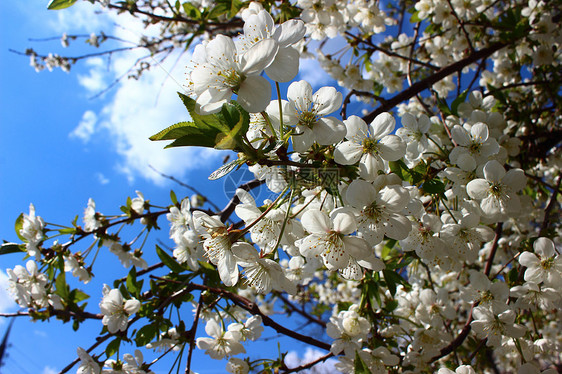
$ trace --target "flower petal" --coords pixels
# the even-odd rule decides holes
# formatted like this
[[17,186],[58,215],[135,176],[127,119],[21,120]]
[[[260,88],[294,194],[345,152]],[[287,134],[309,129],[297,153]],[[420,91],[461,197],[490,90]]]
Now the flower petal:
[[318,120],[314,125],[312,130],[314,134],[316,142],[322,145],[329,145],[337,143],[343,139],[345,135],[346,130],[343,122],[333,117],[326,117]]
[[[245,75],[259,75],[268,66],[272,63],[279,49],[278,44],[272,39],[263,39],[255,44],[247,51],[242,55],[240,69]],[[269,99],[267,101],[269,104]]]
[[312,87],[307,81],[301,80],[290,84],[287,90],[287,98],[289,101],[295,108],[299,112],[309,111],[312,101]]
[[371,137],[375,139],[379,139],[386,135],[390,134],[394,130],[395,124],[395,119],[391,114],[387,112],[383,112],[378,115],[371,123],[369,127],[371,131]]
[[360,160],[363,153],[363,149],[362,145],[351,141],[346,141],[338,145],[334,151],[334,158],[335,162],[341,165],[350,165],[354,164]]
[[270,102],[271,96],[271,85],[264,77],[258,76],[251,76],[246,78],[240,87],[237,100],[242,106],[246,110],[251,113],[257,113],[264,110]]
[[493,183],[497,183],[501,181],[501,180],[506,174],[504,167],[496,160],[489,160],[484,166],[483,171],[485,179]]
[[329,218],[326,214],[319,210],[312,209],[305,212],[301,218],[301,222],[306,231],[310,233],[320,235],[324,235],[329,232],[332,228],[332,224]]
[[312,100],[314,104],[314,108],[318,116],[325,116],[337,110],[341,107],[343,100],[342,94],[333,87],[321,87],[313,96]]
[[298,51],[291,47],[280,49],[272,63],[265,70],[268,77],[277,82],[287,82],[293,80],[298,73],[299,67],[299,59],[300,55]]
[[387,135],[380,140],[378,144],[378,148],[382,158],[388,161],[395,161],[399,159],[405,155],[406,151],[406,145],[401,138],[395,135]]
[[279,26],[275,31],[272,36],[279,44],[280,48],[283,48],[298,42],[304,37],[306,30],[304,23],[300,20],[288,20]]

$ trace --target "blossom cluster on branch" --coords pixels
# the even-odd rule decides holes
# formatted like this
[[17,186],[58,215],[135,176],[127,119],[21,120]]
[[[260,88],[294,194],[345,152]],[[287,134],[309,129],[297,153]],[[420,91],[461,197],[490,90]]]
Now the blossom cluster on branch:
[[[11,294],[23,310],[13,315],[28,315],[35,320],[60,319],[78,329],[85,319],[99,319],[102,330],[96,342],[88,349],[78,348],[78,358],[62,372],[78,364],[78,373],[147,373],[164,355],[178,355],[173,365],[196,371],[191,355],[196,348],[225,363],[227,372],[295,372],[319,366],[330,359],[341,373],[557,373],[562,366],[562,327],[560,320],[562,273],[560,209],[561,198],[561,32],[560,2],[421,0],[388,2],[317,0],[248,2],[244,1],[100,2],[108,10],[126,11],[148,23],[162,23],[161,38],[138,47],[152,48],[175,42],[181,49],[197,40],[188,70],[186,92],[178,94],[191,117],[152,136],[151,141],[171,141],[167,147],[200,146],[234,151],[237,157],[214,172],[208,179],[216,180],[235,170],[247,167],[257,179],[240,185],[223,211],[212,204],[212,197],[198,193],[179,199],[173,194],[170,207],[153,206],[140,191],[121,208],[123,215],[105,215],[96,211],[94,200],[89,200],[81,225],[62,226],[47,224],[32,207],[15,222],[22,243],[3,243],[0,254],[25,253],[27,263],[8,270]],[[292,369],[285,360],[286,350],[277,357],[245,357],[246,347],[259,340],[265,327],[326,352],[321,358]],[[93,278],[98,252],[109,250],[129,272],[124,278],[108,279],[103,289],[88,294],[66,282],[70,275],[85,285]],[[314,55],[339,86],[314,89],[305,76],[298,76],[301,60]],[[149,235],[168,225],[170,249],[146,241]],[[145,363],[141,349],[119,357],[119,348],[133,346],[162,353],[157,360]],[[275,315],[281,313],[302,318],[310,329],[295,329],[294,323]],[[258,203],[251,190],[264,185],[270,198]],[[143,256],[152,250],[161,261],[150,265]],[[75,1],[53,0],[52,9],[72,5]],[[334,40],[341,45],[337,53],[324,50]],[[124,225],[140,230],[130,241]],[[83,300],[100,298],[99,309]]]

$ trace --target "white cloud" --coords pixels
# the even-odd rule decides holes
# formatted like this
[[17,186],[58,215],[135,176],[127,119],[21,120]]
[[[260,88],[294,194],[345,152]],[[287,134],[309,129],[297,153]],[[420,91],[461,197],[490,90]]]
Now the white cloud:
[[86,65],[91,67],[87,75],[81,74],[77,75],[79,84],[84,87],[88,91],[90,95],[97,95],[108,87],[108,81],[107,77],[108,75],[107,62],[101,58],[97,57],[86,60]]
[[[107,85],[120,77],[124,77],[116,87],[110,90],[106,96],[106,103],[101,111],[96,114],[90,110],[85,112],[79,125],[69,135],[87,142],[93,134],[102,131],[107,132],[109,140],[120,159],[116,164],[116,169],[125,174],[131,181],[140,176],[159,184],[167,180],[151,169],[149,164],[160,172],[180,178],[186,178],[187,171],[211,165],[219,160],[221,153],[211,149],[191,148],[163,149],[167,142],[151,142],[148,138],[161,130],[178,122],[188,120],[188,114],[177,95],[176,91],[184,91],[183,83],[185,74],[184,68],[190,61],[188,54],[171,55],[161,64],[150,56],[146,61],[152,65],[138,80],[127,78],[136,61],[151,54],[145,49],[136,49],[112,55],[111,61],[97,58],[89,62],[87,73],[78,76],[78,82],[91,94],[96,94],[105,89]],[[158,31],[157,27],[153,26],[147,28],[135,18],[127,15],[109,17],[119,24],[106,32],[124,40],[135,41],[145,35],[155,35]],[[85,15],[79,10],[76,16],[80,19],[72,21],[76,27],[82,25],[80,18]],[[97,175],[98,180],[103,184],[109,181],[102,175]],[[99,15],[89,15],[94,18],[104,18]],[[132,45],[125,43],[120,47]]]
[[55,374],[59,373],[59,370],[54,369],[49,366],[47,366],[43,369],[42,374]]
[[101,16],[99,13],[107,12],[99,4],[93,5],[91,3],[83,1],[85,2],[78,2],[73,6],[62,11],[52,11],[48,13],[54,17],[49,17],[46,23],[50,29],[61,34],[64,32],[73,33],[84,32],[88,33],[101,31],[102,28],[105,31],[111,27],[112,23],[110,17]]
[[97,120],[97,115],[93,111],[89,110],[83,113],[83,115],[79,125],[68,135],[73,138],[78,138],[84,142],[88,142],[95,131],[95,127]]
[[17,304],[14,302],[8,290],[8,277],[6,273],[2,270],[0,270],[0,313],[5,313],[13,311],[18,308]]
[[[325,355],[326,354],[322,352],[308,347],[305,352],[303,357],[300,357],[299,352],[295,351],[289,351],[285,358],[285,363],[288,368],[295,368],[299,366],[307,364]],[[334,359],[329,359],[325,361],[314,366],[312,370],[307,370],[299,371],[299,373],[313,373],[320,374],[339,373],[335,368],[335,363],[338,362]]]
[[111,181],[107,178],[106,178],[104,174],[100,173],[96,173],[95,175],[97,179],[100,184],[105,185],[109,183]]

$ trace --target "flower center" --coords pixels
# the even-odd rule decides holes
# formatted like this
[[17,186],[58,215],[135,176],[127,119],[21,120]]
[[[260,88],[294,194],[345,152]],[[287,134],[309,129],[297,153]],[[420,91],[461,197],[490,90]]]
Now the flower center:
[[299,119],[299,124],[305,126],[306,126],[312,129],[313,125],[318,121],[318,118],[314,111],[305,111],[300,114]]
[[334,250],[336,251],[340,249],[343,245],[343,240],[342,242],[343,235],[335,231],[331,231],[328,235],[326,239],[326,249],[325,253],[327,254]]
[[541,266],[544,270],[548,270],[553,266],[554,262],[554,258],[553,257],[549,257],[551,258],[548,258],[541,260]]
[[372,203],[369,206],[365,207],[363,211],[365,215],[366,216],[371,219],[375,220],[380,217],[382,209],[378,206],[376,201]]
[[218,76],[222,78],[223,84],[231,89],[235,94],[237,94],[241,84],[247,78],[243,75],[232,69],[226,71],[222,71],[222,70],[218,72]]
[[363,140],[362,144],[363,148],[363,153],[373,154],[377,154],[378,152],[378,142],[375,140],[367,137]]
[[490,192],[493,196],[498,197],[502,194],[501,193],[502,187],[500,183],[493,183],[490,188]]
[[481,147],[481,143],[475,142],[474,142],[468,147],[470,152],[474,154],[475,153],[479,152]]

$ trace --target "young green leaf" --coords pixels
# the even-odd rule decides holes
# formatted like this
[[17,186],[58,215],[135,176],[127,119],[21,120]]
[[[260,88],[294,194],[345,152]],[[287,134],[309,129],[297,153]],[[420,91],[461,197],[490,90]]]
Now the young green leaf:
[[26,246],[15,243],[3,243],[0,247],[0,255],[8,254],[12,253],[25,252],[25,247]]
[[50,10],[58,10],[67,8],[75,4],[77,0],[53,0],[48,4],[47,8]]
[[156,246],[156,252],[158,256],[162,261],[172,272],[179,273],[183,272],[185,270],[174,258],[169,255],[157,245]]
[[210,180],[215,180],[219,179],[233,171],[235,169],[241,166],[244,163],[240,159],[236,159],[225,164],[220,167],[212,173],[211,174],[208,178]]

